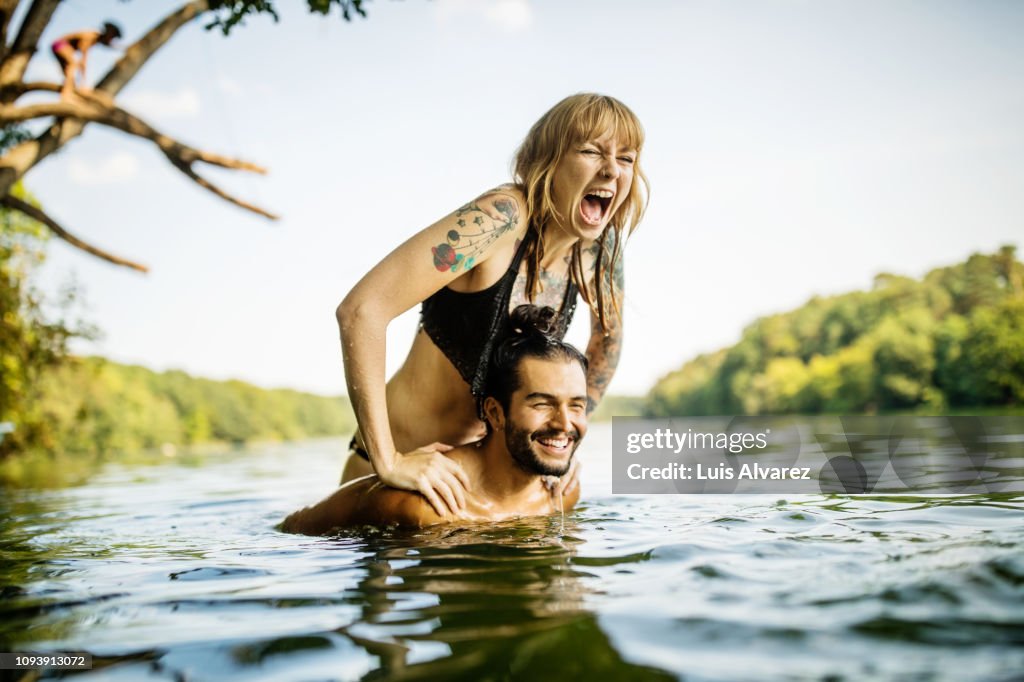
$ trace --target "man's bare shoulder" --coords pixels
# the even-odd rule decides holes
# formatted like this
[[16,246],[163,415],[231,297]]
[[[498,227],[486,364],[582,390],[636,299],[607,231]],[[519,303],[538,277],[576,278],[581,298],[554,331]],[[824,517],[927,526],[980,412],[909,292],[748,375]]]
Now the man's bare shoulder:
[[370,517],[365,522],[386,525],[421,527],[445,522],[444,518],[439,516],[424,496],[417,492],[393,488],[382,483],[378,479],[368,492],[365,507]]
[[423,496],[418,493],[392,488],[382,483],[376,475],[368,475],[345,484],[319,503],[302,509],[288,516],[280,526],[282,531],[312,535],[323,535],[342,528],[364,525],[392,525],[421,527],[443,522],[443,518],[437,515]]

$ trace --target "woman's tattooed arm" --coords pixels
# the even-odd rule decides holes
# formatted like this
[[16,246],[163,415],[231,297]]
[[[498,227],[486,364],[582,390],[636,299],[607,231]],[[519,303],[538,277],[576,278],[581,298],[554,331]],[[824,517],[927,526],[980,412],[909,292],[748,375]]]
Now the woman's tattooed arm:
[[588,415],[592,413],[604,395],[617,367],[621,353],[623,338],[622,312],[624,292],[624,268],[623,249],[619,252],[618,257],[612,262],[613,244],[606,244],[604,253],[600,253],[600,247],[596,243],[586,251],[595,263],[599,256],[602,260],[602,269],[606,288],[612,280],[615,284],[615,307],[606,314],[607,331],[602,328],[600,318],[595,310],[591,310],[591,333],[586,352],[589,364],[587,376],[588,392]]
[[519,219],[518,203],[513,196],[496,191],[491,191],[478,199],[459,208],[455,213],[455,225],[447,232],[446,241],[432,248],[434,266],[441,272],[451,272],[468,271],[474,266],[477,256],[507,232],[515,227]]

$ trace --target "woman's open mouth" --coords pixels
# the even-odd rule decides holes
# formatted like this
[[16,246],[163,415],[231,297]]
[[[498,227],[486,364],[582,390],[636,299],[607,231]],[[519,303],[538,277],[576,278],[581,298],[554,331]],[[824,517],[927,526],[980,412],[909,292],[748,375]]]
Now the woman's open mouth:
[[608,213],[614,193],[609,190],[602,189],[586,193],[580,203],[580,213],[583,220],[586,224],[595,226],[600,225]]

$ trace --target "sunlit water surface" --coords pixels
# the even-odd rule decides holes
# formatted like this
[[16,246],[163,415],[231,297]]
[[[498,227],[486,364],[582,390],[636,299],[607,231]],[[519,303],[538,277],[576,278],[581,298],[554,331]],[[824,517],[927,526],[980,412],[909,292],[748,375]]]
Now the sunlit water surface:
[[529,519],[470,529],[354,532],[331,539],[284,535],[273,528],[287,513],[329,493],[340,469],[343,442],[328,440],[262,448],[208,458],[200,465],[110,466],[81,488],[4,493],[0,531],[0,651],[87,651],[94,656],[94,670],[74,677],[117,680],[549,679],[638,680],[1012,680],[1024,673],[1024,495],[918,497],[772,496],[613,496],[610,492],[610,426],[594,425],[584,447],[584,497],[581,506],[563,518]]

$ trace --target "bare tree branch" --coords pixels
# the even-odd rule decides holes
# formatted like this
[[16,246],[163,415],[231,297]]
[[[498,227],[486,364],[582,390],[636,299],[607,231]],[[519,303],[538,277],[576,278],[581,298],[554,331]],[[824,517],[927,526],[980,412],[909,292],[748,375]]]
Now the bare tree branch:
[[8,54],[7,40],[7,33],[11,18],[20,0],[0,0],[0,62]]
[[[22,107],[0,104],[0,126],[49,116],[81,118],[85,120],[94,121],[101,120],[107,113],[91,104],[63,100],[58,102],[52,102],[40,103]],[[58,85],[46,84],[51,86],[43,89],[60,90]]]
[[[215,154],[191,147],[160,132],[136,116],[114,105],[105,93],[96,92],[89,95],[81,94],[76,101],[65,101],[41,103],[21,107],[0,105],[0,123],[11,123],[47,116],[65,116],[110,126],[128,134],[150,140],[157,145],[174,167],[201,186],[233,204],[273,220],[278,216],[231,195],[196,173],[191,164],[198,161],[225,168],[248,171],[265,174],[267,169],[252,163]],[[58,91],[60,87],[49,83],[27,83],[22,86],[23,92],[35,90]]]
[[26,202],[11,195],[0,197],[0,205],[16,210],[37,221],[47,226],[52,233],[74,246],[90,254],[114,264],[131,268],[144,273],[148,272],[148,267],[111,254],[97,247],[91,245],[70,233],[40,209]]
[[171,163],[183,173],[201,186],[227,201],[239,207],[253,212],[272,220],[278,219],[277,215],[268,212],[256,206],[241,200],[225,192],[209,181],[195,173],[190,164],[174,157],[167,156]]
[[[209,0],[192,0],[170,14],[125,51],[125,55],[116,63],[100,82],[96,89],[112,96],[117,94],[137,73],[142,66],[174,33],[197,15],[209,9]],[[59,119],[48,129],[35,138],[15,146],[0,159],[0,195],[9,193],[11,188],[27,171],[82,132],[86,122],[78,119]]]
[[[112,100],[102,93],[80,94],[76,101],[45,102],[21,107],[0,105],[0,126],[48,116],[70,117],[112,126],[126,133],[152,140],[166,154],[174,156],[187,163],[199,161],[226,168],[266,174],[267,170],[263,167],[253,163],[220,155],[194,148],[159,132],[135,115],[113,104]],[[20,92],[39,91],[59,92],[61,88],[57,84],[42,82],[32,82],[19,85]]]
[[60,0],[34,0],[28,10],[16,38],[0,64],[0,86],[17,82],[22,79],[28,64],[36,50],[36,46]]
[[168,41],[176,31],[200,14],[209,9],[209,0],[192,0],[166,17],[136,42],[125,50],[124,55],[97,84],[96,89],[114,96],[135,76],[148,59]]

